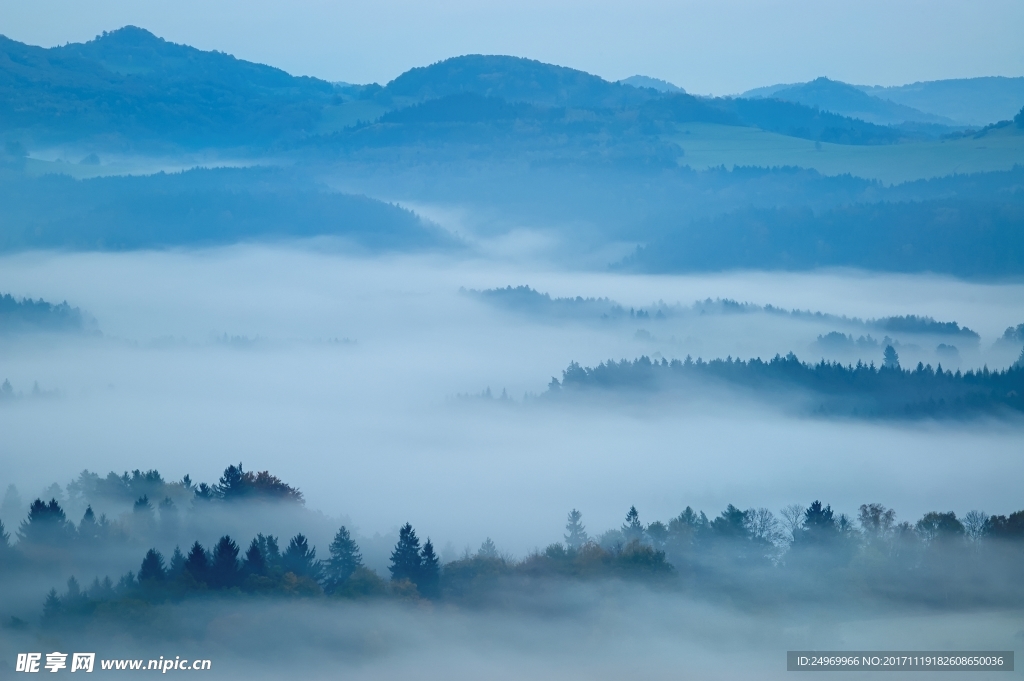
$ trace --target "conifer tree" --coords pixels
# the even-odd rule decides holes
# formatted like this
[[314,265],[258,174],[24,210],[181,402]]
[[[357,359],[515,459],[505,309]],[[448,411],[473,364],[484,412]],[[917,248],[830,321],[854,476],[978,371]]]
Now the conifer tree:
[[490,537],[486,537],[485,540],[478,549],[477,556],[481,558],[492,559],[497,559],[499,556],[496,546]]
[[243,564],[243,572],[248,575],[266,575],[266,561],[260,547],[258,539],[254,538],[246,552]]
[[393,581],[399,581],[405,579],[415,583],[419,575],[422,561],[419,541],[411,524],[407,523],[400,530],[399,539],[391,555],[391,563],[389,570]]
[[36,499],[30,507],[29,515],[21,524],[18,531],[19,540],[29,545],[49,545],[54,546],[65,545],[73,535],[74,527],[67,521],[66,516],[56,499],[51,499],[50,503],[45,503],[40,499]]
[[240,579],[240,567],[238,559],[239,546],[226,534],[218,542],[212,551],[212,559],[209,571],[211,585],[215,588],[230,588],[237,585]]
[[643,526],[640,522],[638,512],[635,506],[631,506],[624,523],[621,529],[627,543],[634,541],[639,541],[643,538],[644,530]]
[[62,611],[62,605],[55,588],[51,588],[46,597],[43,608],[42,621],[45,626],[54,625],[59,618]]
[[434,598],[438,596],[440,591],[440,564],[429,536],[422,548],[421,555],[421,559],[420,574],[417,580],[414,580],[421,595],[428,598]]
[[146,554],[140,568],[138,575],[138,581],[142,584],[156,584],[164,581],[166,577],[166,572],[162,555],[155,549],[151,548]]
[[178,578],[185,570],[186,560],[179,547],[176,545],[170,561],[168,565],[167,574],[168,577],[174,579]]
[[206,552],[203,546],[197,540],[191,548],[185,560],[185,570],[197,583],[206,583],[208,579],[209,567],[209,560]]
[[338,531],[329,547],[329,553],[330,557],[326,563],[324,573],[325,589],[329,594],[335,590],[351,576],[356,569],[362,566],[362,560],[358,545],[352,538],[348,530],[343,525]]
[[568,514],[566,528],[566,533],[563,537],[568,548],[572,550],[576,550],[582,547],[589,539],[585,527],[581,521],[582,513],[575,508]]
[[291,539],[282,557],[283,566],[286,572],[291,572],[300,577],[306,577],[316,581],[320,581],[322,569],[320,562],[316,558],[315,547],[310,549],[306,537],[300,533]]

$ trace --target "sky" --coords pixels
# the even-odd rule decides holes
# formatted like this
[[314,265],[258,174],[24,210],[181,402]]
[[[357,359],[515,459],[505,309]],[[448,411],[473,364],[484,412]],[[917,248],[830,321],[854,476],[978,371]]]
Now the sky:
[[298,75],[310,75],[334,81],[385,83],[409,68],[468,53],[512,54],[582,69],[612,80],[640,74],[666,79],[694,93],[723,95],[773,83],[806,81],[821,75],[858,84],[895,85],[916,81],[993,75],[1024,76],[1024,3],[1019,0],[978,0],[967,5],[956,0],[639,0],[632,1],[584,0],[388,0],[332,2],[325,0],[155,0],[144,2],[133,0],[0,0],[0,33],[18,41],[47,46],[91,39],[101,32],[132,23],[169,40],[227,52],[243,59],[270,64]]

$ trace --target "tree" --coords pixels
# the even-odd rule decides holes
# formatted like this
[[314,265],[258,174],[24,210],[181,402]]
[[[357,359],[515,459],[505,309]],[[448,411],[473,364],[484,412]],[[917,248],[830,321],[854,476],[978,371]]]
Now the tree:
[[166,577],[166,572],[162,555],[155,549],[151,549],[146,553],[138,574],[138,580],[140,584],[153,584],[163,582]]
[[642,540],[644,532],[643,526],[640,522],[638,512],[635,506],[631,506],[626,516],[625,521],[621,529],[627,543],[634,541],[638,541]]
[[243,564],[243,572],[248,575],[266,575],[266,561],[257,538],[254,538],[246,552]]
[[859,507],[858,520],[862,530],[870,540],[884,540],[890,537],[895,526],[895,511],[877,503],[864,504]]
[[749,536],[747,528],[747,514],[743,511],[731,504],[729,504],[725,510],[717,517],[711,521],[711,529],[716,537],[724,539],[747,539]]
[[414,583],[419,575],[422,562],[419,541],[411,524],[407,523],[400,530],[399,539],[391,555],[389,569],[392,581],[408,580]]
[[590,540],[584,526],[581,521],[582,513],[575,508],[568,513],[567,523],[565,527],[566,531],[564,538],[566,545],[570,550],[577,550]]
[[477,553],[477,557],[488,559],[497,559],[499,556],[496,546],[490,537],[486,537],[485,541],[481,545]]
[[435,552],[431,541],[428,537],[421,552],[421,561],[420,574],[416,580],[413,580],[416,584],[419,591],[424,597],[433,598],[439,595],[440,571],[439,560]]
[[318,582],[321,578],[321,564],[316,558],[315,547],[310,549],[307,539],[300,533],[291,539],[282,557],[283,566],[286,572],[291,572],[300,577],[306,577]]
[[175,546],[171,559],[168,565],[167,574],[169,578],[177,579],[180,575],[184,573],[185,569],[186,560],[179,547]]
[[197,541],[195,541],[188,554],[185,561],[185,571],[197,582],[202,584],[207,582],[209,575],[209,560],[206,552],[203,546]]
[[965,528],[953,512],[944,513],[936,512],[929,512],[916,523],[915,529],[926,542],[946,542],[958,539],[962,539],[965,535]]
[[802,529],[795,536],[795,545],[807,547],[827,545],[838,536],[839,532],[835,521],[834,514],[830,506],[824,506],[816,499],[804,512]]
[[972,510],[966,513],[962,519],[966,538],[972,542],[978,542],[985,534],[988,518],[984,511]]
[[898,354],[892,345],[886,345],[883,355],[883,367],[889,369],[896,370],[900,370],[899,358]]
[[246,485],[246,475],[243,470],[242,463],[239,463],[238,466],[230,465],[224,472],[220,478],[218,484],[213,487],[215,495],[222,499],[229,501],[236,500],[246,495],[248,485]]
[[21,524],[18,531],[19,540],[29,545],[61,545],[66,543],[72,535],[74,529],[67,520],[64,512],[56,500],[52,498],[49,503],[45,503],[40,499],[36,499],[30,506],[29,515]]
[[337,532],[329,548],[329,558],[326,562],[324,571],[325,591],[331,593],[340,585],[348,580],[357,568],[362,567],[362,560],[358,545],[352,538],[348,530],[343,525]]
[[214,548],[209,571],[209,580],[212,587],[224,589],[229,588],[237,585],[240,580],[240,565],[238,560],[239,546],[226,534],[218,542]]
[[62,609],[62,605],[55,588],[51,588],[46,597],[43,608],[42,621],[44,625],[50,625],[54,624],[61,614]]
[[271,535],[264,535],[261,533],[255,538],[268,571],[280,567],[282,559],[278,544],[277,538]]

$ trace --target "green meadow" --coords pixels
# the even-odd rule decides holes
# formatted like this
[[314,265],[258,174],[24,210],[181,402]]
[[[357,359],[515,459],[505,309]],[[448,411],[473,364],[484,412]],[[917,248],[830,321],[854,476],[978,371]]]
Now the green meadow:
[[1024,164],[1024,134],[1013,126],[990,131],[978,138],[972,136],[960,139],[902,143],[893,145],[846,145],[816,142],[764,131],[755,128],[693,123],[685,126],[680,133],[665,137],[683,147],[685,154],[679,163],[699,170],[711,167],[756,166],[762,167],[795,166],[814,169],[826,175],[848,174],[893,183],[963,173],[1006,170],[1017,164]]

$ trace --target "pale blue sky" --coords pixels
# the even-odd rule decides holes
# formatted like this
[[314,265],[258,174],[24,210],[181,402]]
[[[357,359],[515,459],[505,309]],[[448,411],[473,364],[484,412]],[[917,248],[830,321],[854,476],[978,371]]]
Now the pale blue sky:
[[493,1],[355,0],[339,3],[324,0],[39,0],[0,0],[0,33],[27,43],[49,45],[90,39],[98,33],[127,24],[140,25],[165,38],[280,67],[290,72],[353,82],[387,81],[408,68],[464,53],[515,54],[583,69],[613,80],[638,73],[670,80],[692,92],[726,94],[772,83],[802,81],[821,75],[861,84],[899,84],[920,80],[987,75],[1024,76],[1024,0],[857,0],[719,0],[715,1],[665,0],[501,0]]

